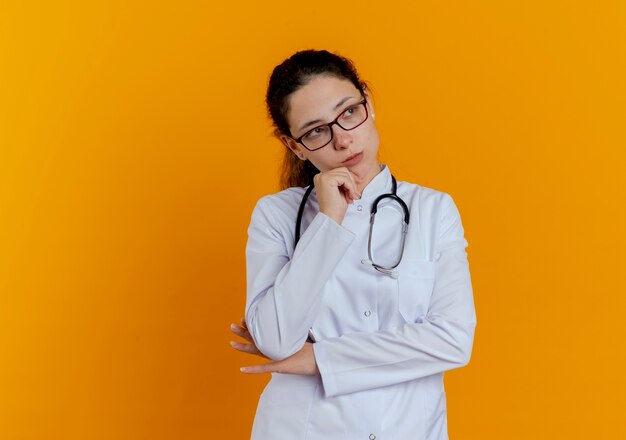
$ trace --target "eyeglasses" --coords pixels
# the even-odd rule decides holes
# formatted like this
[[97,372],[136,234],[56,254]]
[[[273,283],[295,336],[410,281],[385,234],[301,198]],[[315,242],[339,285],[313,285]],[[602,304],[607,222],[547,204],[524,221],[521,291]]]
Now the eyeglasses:
[[360,103],[352,105],[347,108],[334,120],[327,124],[318,126],[306,132],[305,134],[294,140],[302,145],[310,151],[314,151],[322,148],[329,144],[333,138],[333,133],[332,126],[335,124],[347,131],[355,129],[366,121],[368,117],[368,113],[366,105],[366,99],[363,99]]

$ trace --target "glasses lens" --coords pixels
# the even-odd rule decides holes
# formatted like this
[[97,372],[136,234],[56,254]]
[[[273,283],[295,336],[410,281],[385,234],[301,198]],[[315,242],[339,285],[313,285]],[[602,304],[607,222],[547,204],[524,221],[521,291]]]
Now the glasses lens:
[[367,114],[365,104],[361,103],[350,107],[344,111],[338,120],[339,125],[344,129],[349,130],[355,128],[366,120]]
[[[337,123],[343,130],[351,130],[362,124],[367,118],[366,104],[364,102],[348,107],[337,119]],[[316,150],[328,144],[332,138],[332,132],[330,127],[328,125],[315,128],[305,134],[302,138],[301,142],[310,150]]]
[[326,126],[321,126],[323,127],[318,127],[310,131],[303,136],[302,141],[306,147],[312,150],[319,148],[323,146],[328,143],[331,139],[331,131],[330,127]]

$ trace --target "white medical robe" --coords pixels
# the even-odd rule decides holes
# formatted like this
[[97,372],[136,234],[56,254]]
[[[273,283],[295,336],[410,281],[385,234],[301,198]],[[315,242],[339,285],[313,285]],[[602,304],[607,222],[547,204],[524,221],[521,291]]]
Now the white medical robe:
[[[305,189],[296,187],[260,199],[253,212],[248,232],[246,321],[257,347],[271,359],[283,359],[298,351],[307,339],[309,332],[315,337],[314,352],[320,373],[319,377],[274,374],[260,397],[251,437],[258,440],[447,440],[446,396],[443,381],[443,372],[468,364],[471,355],[476,318],[463,228],[458,210],[449,194],[410,183],[398,182],[397,193],[410,208],[410,220],[403,256],[395,277],[381,273],[362,261],[367,259],[371,205],[375,198],[392,190],[390,170],[385,165],[363,191],[361,199],[350,203],[341,226],[319,211],[315,189],[310,195],[303,217],[301,239],[294,251],[294,230],[298,208]],[[397,260],[401,248],[402,212],[398,203],[385,199],[380,204],[376,215],[372,240],[373,262],[387,266]]]

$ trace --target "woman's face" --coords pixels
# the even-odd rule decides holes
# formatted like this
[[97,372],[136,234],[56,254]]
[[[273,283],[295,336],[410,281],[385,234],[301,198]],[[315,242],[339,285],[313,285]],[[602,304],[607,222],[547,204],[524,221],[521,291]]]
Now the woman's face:
[[368,116],[364,123],[349,131],[344,130],[336,124],[332,125],[333,135],[332,141],[321,149],[310,151],[295,140],[313,128],[331,122],[350,107],[362,101],[363,97],[357,88],[348,80],[329,75],[318,75],[288,97],[288,109],[287,120],[293,138],[283,135],[279,138],[301,159],[307,159],[322,172],[341,167],[346,167],[354,174],[356,182],[369,182],[380,170],[377,158],[379,143],[379,136],[373,120],[373,109],[366,94]]

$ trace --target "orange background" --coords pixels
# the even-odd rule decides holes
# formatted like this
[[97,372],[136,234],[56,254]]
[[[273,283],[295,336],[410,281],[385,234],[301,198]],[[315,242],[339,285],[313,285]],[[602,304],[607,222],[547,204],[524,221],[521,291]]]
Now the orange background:
[[465,226],[478,320],[472,361],[467,367],[446,374],[451,439],[625,439],[626,382],[624,378],[626,322],[625,316],[626,3],[622,1],[482,1],[472,2],[201,2],[1,2],[0,16],[0,439],[248,439],[257,399],[268,377],[243,376],[237,368],[253,361],[230,348],[229,324],[244,314],[246,229],[254,203],[262,195],[277,191],[277,170],[282,150],[265,116],[264,93],[270,70],[295,50],[324,47],[351,57],[372,88],[381,138],[381,158],[399,178],[451,193],[459,208]]

